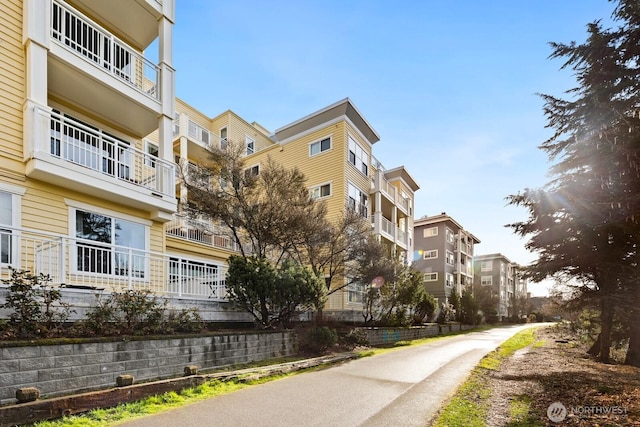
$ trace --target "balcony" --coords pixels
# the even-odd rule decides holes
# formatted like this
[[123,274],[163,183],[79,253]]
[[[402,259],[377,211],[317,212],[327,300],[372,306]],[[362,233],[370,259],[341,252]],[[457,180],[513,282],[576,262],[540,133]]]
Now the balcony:
[[233,252],[240,252],[238,245],[233,238],[228,235],[222,227],[215,226],[209,222],[176,215],[173,220],[164,225],[167,236],[181,239],[215,248]]
[[189,158],[197,158],[206,159],[210,156],[210,151],[216,149],[226,149],[227,145],[227,138],[222,138],[191,120],[183,113],[178,120],[174,120],[173,125],[173,130],[174,144],[176,139],[184,137],[187,141],[187,153],[180,153]]
[[372,192],[381,192],[382,195],[395,206],[400,209],[401,212],[408,216],[409,212],[409,200],[401,195],[397,188],[390,183],[384,176],[384,170],[377,170],[372,178]]
[[48,59],[48,86],[50,94],[97,115],[107,121],[116,123],[137,137],[143,137],[158,128],[158,118],[162,113],[162,95],[159,90],[161,77],[160,67],[147,60],[139,51],[127,44],[80,12],[61,0],[53,0],[51,6],[50,49]]
[[379,234],[383,236],[387,239],[401,247],[403,249],[408,249],[409,245],[409,233],[400,229],[397,225],[387,219],[380,213],[374,213],[372,218],[373,232],[375,234]]
[[99,21],[103,22],[111,28],[117,29],[118,33],[140,52],[144,50],[159,36],[158,21],[165,15],[169,20],[174,21],[174,0],[140,0],[121,2],[98,0],[66,0],[78,9],[91,16],[99,17]]
[[32,230],[3,226],[0,230],[0,279],[10,278],[10,267],[17,269],[28,270],[37,275],[42,274],[48,275],[52,285],[70,288],[113,291],[132,290],[150,290],[159,295],[203,299],[227,300],[225,282],[226,266],[206,264],[198,260],[183,257],[179,258],[147,251],[58,235]]
[[150,155],[138,149],[98,128],[81,123],[66,115],[36,107],[32,113],[34,118],[27,133],[27,146],[31,148],[28,158],[26,174],[30,177],[122,204],[152,212],[152,219],[167,221],[176,209],[174,164]]

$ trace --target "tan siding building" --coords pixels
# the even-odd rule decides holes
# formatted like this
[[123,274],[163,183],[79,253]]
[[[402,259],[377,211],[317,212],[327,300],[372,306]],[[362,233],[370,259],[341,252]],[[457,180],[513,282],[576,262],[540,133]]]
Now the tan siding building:
[[[102,0],[1,0],[3,37],[0,46],[0,277],[7,278],[11,267],[51,275],[52,283],[81,291],[103,292],[127,289],[150,289],[169,298],[211,301],[217,312],[209,318],[243,320],[241,315],[227,313],[224,280],[228,257],[239,250],[222,225],[187,217],[179,207],[189,194],[180,182],[176,164],[201,164],[213,147],[221,148],[230,140],[244,145],[248,165],[262,168],[269,158],[288,167],[298,167],[307,177],[310,195],[326,201],[330,217],[337,218],[350,208],[371,221],[373,234],[388,247],[389,252],[408,261],[412,251],[413,201],[419,186],[404,168],[385,169],[373,155],[373,147],[381,138],[348,97],[272,132],[255,122],[248,122],[230,110],[211,118],[175,97],[171,47],[175,0],[137,0],[113,2]],[[328,310],[360,321],[365,284],[357,284],[331,296]],[[158,45],[158,63],[151,62],[143,54],[151,45]]]

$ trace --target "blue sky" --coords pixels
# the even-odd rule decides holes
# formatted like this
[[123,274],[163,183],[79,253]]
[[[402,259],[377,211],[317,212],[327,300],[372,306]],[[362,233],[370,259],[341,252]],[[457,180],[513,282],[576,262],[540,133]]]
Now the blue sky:
[[[584,42],[587,23],[601,18],[607,27],[614,4],[606,0],[400,0],[249,1],[177,0],[173,64],[176,69],[176,95],[211,118],[230,108],[249,122],[255,121],[272,131],[348,96],[382,138],[374,147],[374,156],[388,168],[404,165],[421,186],[415,197],[415,218],[446,212],[482,241],[475,254],[501,252],[513,261],[526,265],[536,257],[524,249],[525,242],[503,225],[526,219],[525,210],[505,205],[505,197],[529,187],[539,187],[548,181],[549,161],[537,147],[550,136],[537,92],[559,96],[576,84],[570,71],[560,71],[561,61],[547,59],[551,52],[548,42]],[[534,295],[545,294],[549,284],[530,286]]]

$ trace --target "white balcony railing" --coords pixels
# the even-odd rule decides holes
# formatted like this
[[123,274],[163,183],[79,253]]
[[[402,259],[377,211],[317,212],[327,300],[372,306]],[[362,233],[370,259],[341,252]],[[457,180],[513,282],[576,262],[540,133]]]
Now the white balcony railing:
[[384,176],[383,170],[377,170],[372,178],[372,189],[375,191],[379,191],[383,193],[389,200],[393,201],[395,205],[401,208],[405,213],[409,213],[409,200],[401,195],[396,187],[391,184]]
[[53,0],[51,11],[51,37],[53,41],[88,60],[97,66],[146,95],[156,100],[160,99],[159,87],[160,67],[154,64],[138,52],[73,8],[60,0]]
[[36,108],[36,112],[39,117],[49,122],[49,135],[42,129],[37,130],[35,151],[45,151],[52,156],[66,161],[101,173],[136,186],[147,188],[154,192],[164,195],[172,196],[175,188],[175,167],[174,163],[160,159],[134,147],[95,127],[86,125],[68,116],[55,112],[48,112],[40,108]]
[[239,252],[239,248],[234,239],[230,237],[228,233],[225,233],[223,228],[215,226],[208,222],[181,216],[175,216],[173,220],[165,224],[166,235],[183,239],[212,247],[230,251]]
[[173,137],[185,136],[198,143],[208,149],[226,149],[227,145],[227,138],[222,138],[191,120],[186,121],[188,127],[186,135],[181,134],[182,130],[180,124],[180,120],[173,120]]
[[9,227],[2,225],[0,229],[0,279],[7,279],[10,275],[10,267],[50,276],[51,285],[59,286],[112,291],[129,289],[136,290],[150,290],[159,295],[207,299],[226,300],[225,278],[226,274],[226,266],[203,263],[202,261],[183,257],[172,257],[165,254],[153,252],[32,230]]
[[372,221],[374,227],[374,231],[384,235],[390,240],[402,246],[406,249],[409,243],[409,233],[403,230],[391,221],[386,218],[379,212],[373,214]]

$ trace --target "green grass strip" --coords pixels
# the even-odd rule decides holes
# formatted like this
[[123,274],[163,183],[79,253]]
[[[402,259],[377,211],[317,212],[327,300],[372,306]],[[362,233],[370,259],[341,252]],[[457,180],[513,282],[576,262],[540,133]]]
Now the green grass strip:
[[[498,370],[502,362],[515,352],[536,342],[535,328],[528,328],[518,333],[503,343],[500,347],[483,358],[473,371],[468,379],[460,386],[455,395],[444,408],[434,423],[433,427],[481,427],[485,425],[490,406],[491,390],[488,379],[489,371]],[[523,407],[513,409],[512,416],[527,419],[528,415],[528,405],[525,416]]]

